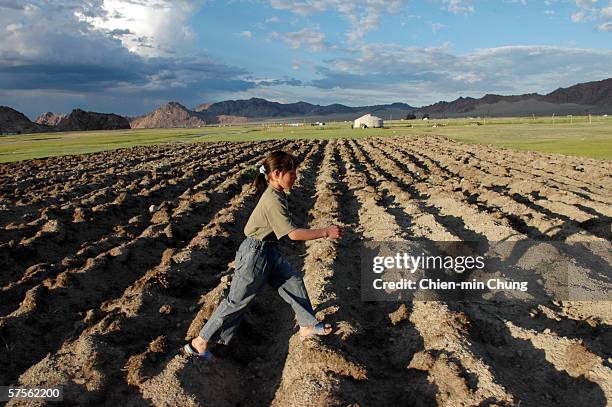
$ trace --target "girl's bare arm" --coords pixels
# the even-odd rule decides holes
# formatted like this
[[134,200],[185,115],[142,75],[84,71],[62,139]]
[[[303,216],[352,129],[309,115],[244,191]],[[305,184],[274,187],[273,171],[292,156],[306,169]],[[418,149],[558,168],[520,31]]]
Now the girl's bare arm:
[[336,239],[342,237],[343,231],[338,225],[333,225],[326,228],[316,229],[309,229],[301,228],[295,229],[288,234],[288,237],[292,240],[296,240],[303,241],[316,239],[326,237],[332,238]]

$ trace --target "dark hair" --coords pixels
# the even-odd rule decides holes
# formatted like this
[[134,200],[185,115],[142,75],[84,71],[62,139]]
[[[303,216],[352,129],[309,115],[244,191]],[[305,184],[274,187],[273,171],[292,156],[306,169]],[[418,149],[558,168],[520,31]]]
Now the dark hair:
[[279,170],[284,173],[291,171],[297,168],[299,164],[299,160],[291,154],[283,151],[274,151],[268,155],[262,164],[265,170],[265,174],[261,173],[258,166],[258,173],[255,179],[254,184],[258,195],[261,195],[266,189],[268,185],[267,176],[276,170]]

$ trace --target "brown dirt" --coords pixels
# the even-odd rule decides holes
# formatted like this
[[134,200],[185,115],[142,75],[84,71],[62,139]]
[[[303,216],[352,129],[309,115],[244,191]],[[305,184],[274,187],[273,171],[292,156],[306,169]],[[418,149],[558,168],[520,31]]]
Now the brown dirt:
[[[396,137],[358,140],[184,144],[137,148],[0,165],[0,262],[4,271],[0,276],[0,383],[26,386],[63,385],[66,405],[325,406],[329,405],[502,406],[604,406],[612,401],[612,309],[609,302],[551,301],[535,307],[516,303],[506,307],[484,302],[362,302],[360,288],[359,241],[421,238],[435,240],[611,240],[612,165],[608,162],[463,144],[436,137]],[[214,349],[216,361],[206,366],[177,352],[185,341],[195,336],[230,288],[235,250],[243,237],[242,229],[256,202],[250,185],[258,165],[267,152],[280,147],[292,151],[303,160],[297,185],[288,198],[296,219],[311,228],[336,223],[348,228],[344,239],[284,243],[282,250],[302,274],[319,318],[336,324],[331,336],[300,343],[291,310],[272,289],[265,289],[250,307],[232,344]]]

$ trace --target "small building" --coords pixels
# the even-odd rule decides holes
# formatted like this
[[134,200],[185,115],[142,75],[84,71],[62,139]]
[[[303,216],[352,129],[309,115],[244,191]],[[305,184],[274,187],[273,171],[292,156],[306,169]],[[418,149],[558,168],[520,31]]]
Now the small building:
[[378,117],[367,114],[361,117],[360,117],[354,121],[353,128],[378,128],[383,127],[383,119]]

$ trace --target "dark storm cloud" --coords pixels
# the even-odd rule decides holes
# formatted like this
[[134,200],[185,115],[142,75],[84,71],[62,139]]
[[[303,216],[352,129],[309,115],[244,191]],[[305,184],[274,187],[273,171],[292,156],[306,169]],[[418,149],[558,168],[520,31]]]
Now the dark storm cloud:
[[259,86],[278,86],[282,85],[295,86],[303,86],[304,84],[303,82],[297,79],[293,78],[289,78],[285,79],[280,79],[268,80],[258,81],[257,84]]
[[[248,71],[221,63],[198,51],[178,53],[168,49],[166,55],[154,57],[130,52],[120,39],[132,38],[143,48],[153,48],[152,39],[145,36],[138,36],[126,26],[108,30],[92,25],[88,18],[106,19],[112,17],[102,6],[102,0],[93,0],[88,2],[61,0],[52,2],[34,1],[26,4],[14,1],[0,0],[0,94],[18,100],[20,91],[25,99],[44,92],[79,96],[82,104],[90,100],[116,99],[137,101],[146,98],[173,100],[178,99],[197,101],[208,93],[222,91],[229,92],[246,90],[256,86],[255,82],[244,78]],[[160,8],[172,7],[173,3],[160,1],[149,2],[133,1],[134,4],[146,4],[151,7]]]
[[10,0],[0,0],[0,8],[10,9],[17,10],[24,10],[25,6],[22,1]]
[[87,65],[69,65],[65,66],[49,65],[21,65],[17,66],[0,67],[0,89],[47,89],[62,90],[95,92],[109,86],[116,86],[117,82],[136,84],[146,84],[146,77],[141,70],[134,69],[130,70],[111,66]]

